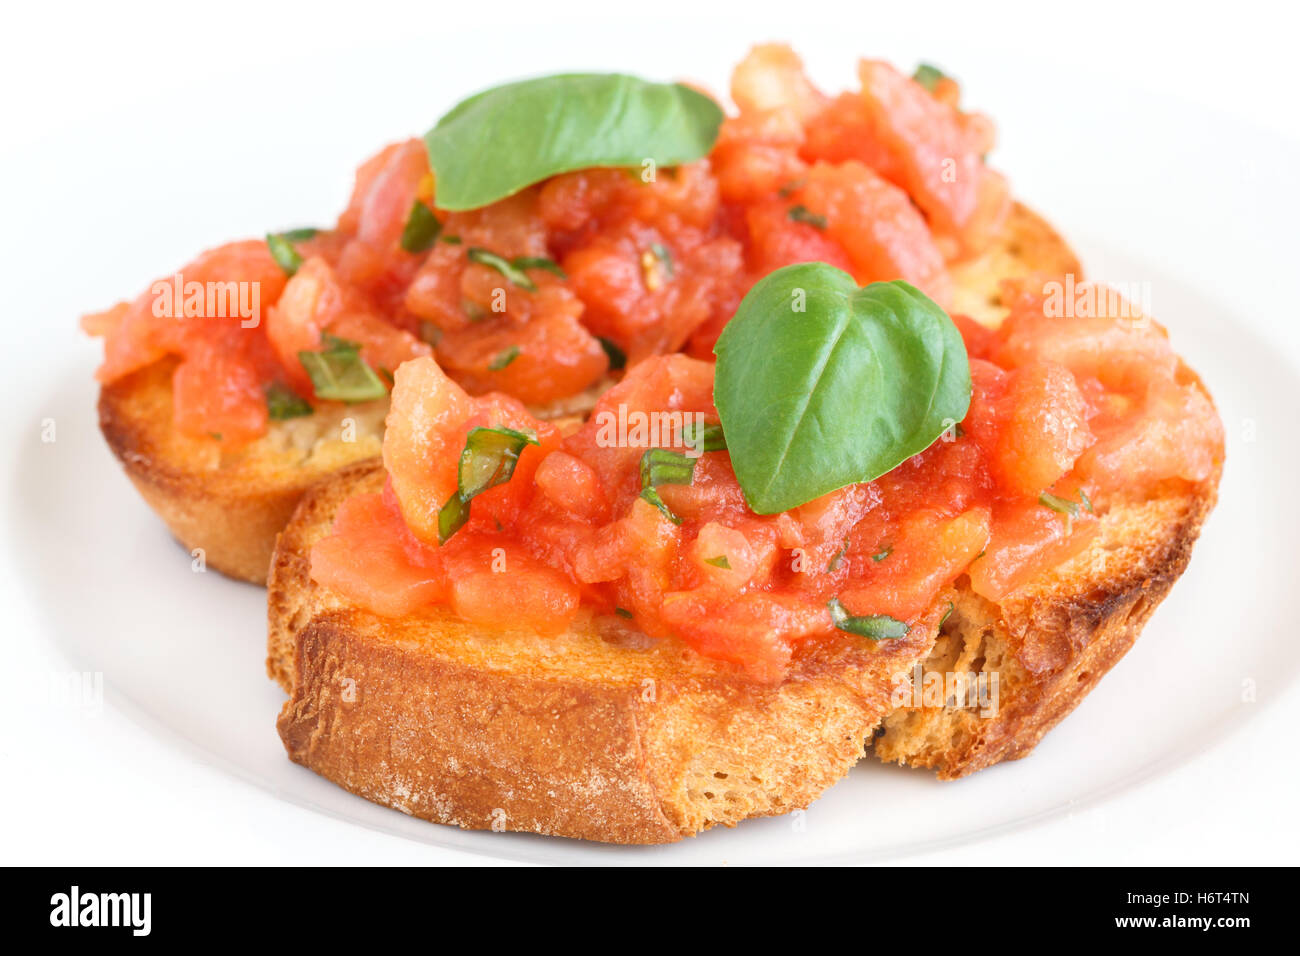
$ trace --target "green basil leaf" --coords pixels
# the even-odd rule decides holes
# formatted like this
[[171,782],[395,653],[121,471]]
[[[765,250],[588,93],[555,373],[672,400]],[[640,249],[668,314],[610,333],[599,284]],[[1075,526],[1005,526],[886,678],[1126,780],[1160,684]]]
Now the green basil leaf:
[[922,63],[915,70],[912,79],[921,85],[929,92],[934,92],[939,81],[945,78],[945,74],[935,66]]
[[598,337],[598,341],[608,357],[610,371],[623,369],[626,365],[627,359],[626,353],[614,342],[610,339],[603,337]]
[[512,284],[527,291],[535,292],[538,288],[522,269],[518,268],[503,257],[486,249],[479,247],[471,247],[466,251],[469,261],[490,267],[496,270]]
[[499,371],[504,369],[510,365],[520,354],[520,348],[517,346],[512,346],[503,350],[493,358],[488,367],[491,371]]
[[291,242],[296,242],[308,240],[319,234],[320,230],[315,227],[301,227],[280,232],[279,235]]
[[1044,491],[1038,497],[1039,503],[1054,511],[1073,517],[1078,515],[1080,508],[1080,504]]
[[907,624],[887,615],[851,616],[836,597],[827,602],[833,622],[837,629],[873,640],[895,639],[904,637],[909,629]]
[[436,206],[450,211],[480,208],[560,173],[596,167],[641,167],[647,160],[666,167],[705,157],[715,141],[723,116],[720,106],[707,96],[681,84],[659,84],[620,74],[561,74],[506,84],[472,96],[451,109],[424,138],[435,177]]
[[727,449],[727,445],[723,431],[720,425],[712,424],[704,425],[701,429],[697,429],[694,423],[688,423],[682,429],[681,433],[683,444],[693,449],[697,448],[702,452],[713,452]]
[[439,543],[444,544],[467,522],[470,515],[470,503],[457,493],[452,495],[445,505],[440,509],[438,517],[438,527]]
[[306,400],[284,385],[277,383],[273,383],[266,389],[266,398],[269,418],[273,421],[282,421],[311,415],[314,411],[313,407]]
[[728,558],[725,554],[719,556],[705,559],[705,563],[727,570],[731,570],[731,566]]
[[788,218],[792,221],[808,224],[820,230],[825,230],[828,224],[825,216],[813,213],[804,206],[796,205],[788,210]]
[[304,260],[286,234],[267,234],[266,241],[273,259],[286,275],[293,276],[301,266]]
[[400,245],[403,250],[412,253],[424,252],[434,244],[441,230],[441,224],[432,211],[425,203],[417,199],[413,202],[400,239]]
[[663,484],[691,484],[696,460],[683,454],[660,448],[650,448],[643,454],[640,464],[640,472],[642,483],[641,497],[656,508],[673,523],[681,524],[681,518],[671,511],[655,488]]
[[459,495],[467,501],[490,488],[508,481],[512,475],[519,456],[525,446],[538,444],[536,437],[527,433],[508,428],[476,427],[469,432],[458,466]]
[[511,260],[511,264],[516,270],[541,269],[547,271],[563,279],[567,279],[567,275],[561,267],[554,260],[544,257],[520,256]]
[[952,422],[964,419],[971,397],[969,362],[963,340],[947,314],[921,292],[903,281],[873,283],[860,290],[850,275],[825,263],[806,263],[781,268],[758,282],[747,294],[715,345],[717,359],[714,396],[736,475],[751,508],[762,515],[786,511],[849,484],[873,480],[931,445]]
[[311,380],[316,397],[320,399],[341,401],[350,404],[380,399],[387,395],[387,388],[372,368],[361,358],[359,344],[324,333],[321,340],[325,347],[322,351],[300,351],[297,356]]
[[640,493],[640,497],[655,507],[669,520],[673,523],[679,525],[682,523],[682,519],[673,512],[662,499],[657,490],[651,487],[645,487]]
[[878,563],[889,557],[892,553],[893,549],[892,545],[886,545],[878,552],[872,555],[872,561]]

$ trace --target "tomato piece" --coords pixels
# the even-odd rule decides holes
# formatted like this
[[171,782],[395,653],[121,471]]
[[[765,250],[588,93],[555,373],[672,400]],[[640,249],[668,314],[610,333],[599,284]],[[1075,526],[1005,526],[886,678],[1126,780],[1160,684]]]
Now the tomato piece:
[[853,265],[853,275],[860,284],[904,278],[943,306],[951,298],[951,281],[943,258],[925,222],[904,191],[891,184],[860,162],[850,161],[837,166],[819,162],[809,169],[805,184],[794,195],[794,201],[827,220],[825,234],[844,249]]
[[1005,493],[1034,497],[1049,487],[1070,470],[1079,456],[1094,440],[1088,425],[1086,402],[1071,372],[1062,366],[1050,363],[1039,363],[1018,368],[1007,378],[998,413],[1000,419],[996,433],[988,449],[991,471]]
[[311,575],[318,582],[362,606],[388,617],[400,617],[445,597],[446,590],[436,551],[411,545],[409,532],[399,512],[382,494],[356,495],[342,502],[330,532],[311,548]]
[[[1001,502],[994,508],[991,532],[985,553],[971,564],[969,571],[972,590],[991,600],[999,600],[1047,570],[1058,566],[1087,547],[1098,527],[1095,516],[1082,508],[1076,516],[1070,518],[1038,502],[1020,499]],[[1063,498],[1070,493],[1067,489],[1058,489]],[[1078,501],[1077,489],[1072,492]]]
[[545,636],[564,632],[577,613],[579,598],[578,586],[561,572],[535,561],[524,552],[501,539],[491,538],[448,550],[443,559],[447,567],[450,606],[459,617],[488,631],[506,631],[527,627]]
[[420,540],[433,545],[438,543],[438,513],[457,490],[457,469],[468,420],[475,411],[473,402],[465,392],[445,375],[432,358],[422,357],[405,363],[397,369],[383,445],[384,462],[405,522]]
[[762,276],[788,265],[805,262],[825,262],[852,274],[854,267],[844,249],[817,227],[806,222],[794,221],[790,216],[791,206],[784,202],[772,202],[750,207],[746,217],[751,239],[750,264],[756,276]]

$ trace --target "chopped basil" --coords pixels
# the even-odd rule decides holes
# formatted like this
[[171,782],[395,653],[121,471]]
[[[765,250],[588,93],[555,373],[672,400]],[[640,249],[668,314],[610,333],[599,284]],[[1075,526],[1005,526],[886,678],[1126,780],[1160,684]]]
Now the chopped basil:
[[1090,513],[1094,513],[1094,507],[1087,493],[1082,488],[1079,490],[1081,501],[1085,509]]
[[441,224],[427,204],[417,199],[413,202],[400,239],[400,245],[403,250],[412,253],[424,252],[434,244],[441,229]]
[[654,242],[649,247],[652,254],[664,268],[665,273],[668,277],[672,277],[675,273],[675,267],[673,258],[670,250],[662,242]]
[[273,421],[282,421],[312,415],[314,410],[310,403],[284,385],[277,383],[273,383],[266,389],[266,398],[269,418]]
[[642,484],[641,497],[654,506],[666,517],[675,524],[681,524],[681,519],[671,511],[656,490],[658,486],[665,484],[689,485],[693,479],[695,460],[679,453],[660,448],[651,448],[643,454],[640,465]]
[[634,616],[631,611],[621,607],[616,607],[615,612],[618,616],[630,619]]
[[511,260],[511,265],[518,270],[541,269],[551,273],[562,279],[567,279],[567,275],[561,267],[555,261],[545,257],[520,256]]
[[703,452],[726,450],[727,446],[724,434],[720,424],[708,424],[699,429],[692,423],[686,425],[682,428],[681,435],[683,443],[692,448],[698,448]]
[[731,566],[726,555],[721,555],[716,557],[705,559],[705,563],[727,570],[731,570]]
[[800,189],[805,185],[806,180],[801,179],[788,182],[778,189],[778,196],[782,198],[787,198]]
[[813,213],[802,205],[798,205],[791,208],[788,212],[788,218],[793,221],[804,223],[812,226],[820,230],[824,230],[827,226],[827,218],[823,215]]
[[489,370],[495,371],[499,371],[504,369],[512,363],[520,354],[520,348],[517,346],[511,346],[496,355],[489,364]]
[[837,598],[832,598],[827,604],[834,624],[837,629],[876,641],[884,639],[896,639],[905,636],[909,629],[906,623],[886,615],[851,616]]
[[487,311],[481,304],[465,298],[462,302],[462,310],[469,321],[474,322],[480,321],[487,316]]
[[458,245],[462,243],[461,237],[457,235],[444,235],[440,237],[445,244]]
[[467,252],[468,260],[495,269],[512,284],[527,291],[534,292],[538,288],[522,269],[518,268],[503,257],[481,247],[470,247]]
[[945,78],[945,74],[936,67],[922,62],[915,70],[912,79],[921,85],[928,91],[933,93],[939,81]]
[[293,276],[303,263],[303,259],[290,240],[285,234],[267,234],[266,241],[270,252],[275,262],[287,276]]
[[282,231],[279,235],[291,242],[296,242],[308,240],[315,237],[321,231],[315,227],[303,227]]
[[300,351],[297,356],[312,382],[315,395],[319,399],[340,401],[350,404],[381,399],[388,393],[384,383],[360,355],[360,345],[326,334],[322,336],[323,351]]
[[892,553],[893,549],[892,545],[886,545],[878,552],[872,555],[872,560],[877,563],[889,557]]
[[1055,495],[1045,491],[1038,496],[1039,503],[1055,511],[1073,517],[1078,515],[1080,507],[1079,503]]
[[955,603],[949,600],[947,609],[939,621],[939,628],[942,628],[955,609]]
[[598,341],[608,357],[609,367],[610,370],[619,370],[625,368],[627,359],[626,353],[615,343],[610,339],[603,337],[598,337]]
[[458,465],[458,488],[439,512],[439,542],[444,543],[465,524],[470,515],[470,503],[474,497],[491,488],[510,480],[522,450],[527,445],[538,445],[535,435],[508,428],[475,427],[469,431]]

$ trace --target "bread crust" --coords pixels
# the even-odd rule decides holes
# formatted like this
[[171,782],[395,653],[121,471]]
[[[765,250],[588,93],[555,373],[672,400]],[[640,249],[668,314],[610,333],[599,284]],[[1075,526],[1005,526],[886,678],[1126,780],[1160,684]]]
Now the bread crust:
[[712,826],[805,807],[861,758],[863,740],[891,706],[892,691],[933,643],[937,613],[897,642],[837,642],[799,659],[779,686],[757,685],[729,666],[703,658],[671,638],[644,650],[610,644],[591,618],[579,619],[567,634],[545,639],[527,632],[483,634],[441,609],[393,621],[351,606],[310,579],[310,545],[328,531],[336,508],[349,496],[381,489],[384,474],[379,461],[348,468],[310,490],[279,539],[269,579],[269,672],[290,694],[276,725],[290,758],[364,798],[427,820],[472,829],[507,829],[617,843],[668,843]]
[[[192,438],[179,434],[172,424],[172,376],[178,360],[167,358],[101,388],[98,406],[100,429],[136,489],[188,551],[201,550],[205,565],[236,579],[264,585],[276,535],[284,527],[305,490],[325,474],[346,463],[378,454],[379,440],[373,424],[382,419],[383,409],[362,405],[351,411],[316,412],[328,422],[273,423],[268,437],[240,450],[227,451],[217,439]],[[333,425],[336,437],[295,439],[294,430]],[[362,423],[350,441],[340,425],[350,417]]]

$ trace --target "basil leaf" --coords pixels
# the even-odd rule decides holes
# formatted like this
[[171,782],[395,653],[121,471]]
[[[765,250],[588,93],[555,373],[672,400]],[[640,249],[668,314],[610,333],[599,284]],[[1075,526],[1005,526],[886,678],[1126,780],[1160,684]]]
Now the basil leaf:
[[878,563],[889,557],[893,551],[892,545],[886,545],[878,552],[872,555],[872,561]]
[[310,403],[284,385],[277,383],[273,383],[266,389],[266,398],[269,418],[273,421],[281,421],[312,415],[314,410]]
[[432,211],[425,203],[417,199],[413,202],[400,239],[400,245],[403,250],[412,253],[424,252],[433,245],[441,230],[441,224]]
[[945,78],[945,74],[935,66],[922,63],[915,70],[912,79],[921,85],[928,91],[933,93],[939,81]]
[[512,284],[527,291],[535,292],[538,288],[522,269],[518,268],[503,257],[486,249],[479,247],[472,247],[467,250],[467,257],[472,262],[487,266],[496,270]]
[[1038,497],[1039,503],[1054,511],[1073,517],[1078,515],[1080,508],[1080,504],[1044,491]]
[[271,254],[276,263],[286,275],[293,276],[303,263],[303,259],[286,234],[267,234],[266,241]]
[[788,218],[792,221],[808,224],[820,230],[825,230],[828,224],[826,216],[813,213],[804,206],[796,205],[788,210]]
[[499,371],[504,369],[510,365],[520,354],[520,348],[517,346],[511,346],[505,349],[493,358],[488,367],[491,371]]
[[727,446],[723,431],[720,425],[704,425],[701,429],[697,429],[694,423],[689,423],[682,428],[681,435],[683,443],[693,449],[697,448],[702,452],[708,452],[726,450]]
[[296,242],[308,240],[315,237],[321,231],[315,227],[303,227],[282,231],[279,235],[291,242]]
[[610,339],[603,337],[598,337],[598,341],[608,357],[609,370],[619,370],[625,368],[627,361],[627,357],[625,352],[614,342]]
[[921,292],[903,281],[873,283],[860,290],[850,275],[825,263],[803,263],[779,269],[758,282],[746,296],[714,347],[717,358],[714,396],[736,475],[751,508],[759,514],[781,513],[849,484],[873,480],[931,445],[951,422],[964,419],[971,397],[969,363],[963,340],[948,316]]
[[454,106],[424,138],[435,177],[436,205],[449,211],[480,208],[560,173],[595,167],[641,167],[646,160],[665,167],[705,157],[716,139],[724,113],[711,98],[680,84],[659,84],[620,74],[562,74],[510,83],[475,95]]
[[554,260],[544,257],[520,256],[511,260],[511,265],[517,270],[540,269],[547,271],[563,279],[567,279],[567,275],[561,267]]
[[641,497],[654,506],[667,518],[675,524],[681,524],[681,518],[674,513],[661,498],[656,489],[661,484],[691,484],[696,460],[683,454],[660,448],[650,448],[643,454],[640,464],[640,470],[642,485]]
[[360,356],[360,345],[324,333],[321,339],[326,348],[321,351],[300,351],[298,355],[300,362],[310,378],[317,399],[340,401],[351,404],[379,399],[387,396],[387,388],[375,372]]
[[477,427],[470,430],[458,463],[458,489],[439,511],[439,543],[443,544],[467,522],[470,516],[472,499],[486,490],[508,481],[512,476],[520,454],[526,445],[539,445],[535,435],[508,428]]
[[873,640],[895,639],[904,637],[909,629],[906,623],[886,615],[851,616],[836,597],[827,602],[833,622],[837,629]]
[[728,557],[725,555],[721,555],[716,557],[704,559],[706,564],[709,564],[727,570],[731,570],[731,566]]

